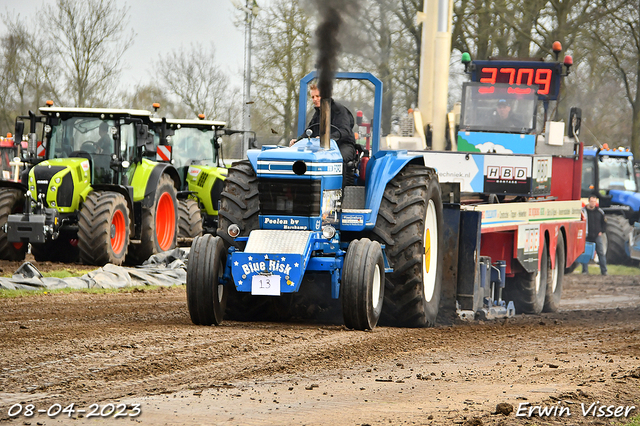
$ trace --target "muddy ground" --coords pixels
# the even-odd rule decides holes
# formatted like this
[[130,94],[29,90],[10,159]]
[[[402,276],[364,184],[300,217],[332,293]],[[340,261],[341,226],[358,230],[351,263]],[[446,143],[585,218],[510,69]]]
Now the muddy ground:
[[[613,419],[582,414],[593,404],[636,408],[628,410],[629,417],[640,415],[640,277],[602,276],[567,275],[561,312],[489,322],[462,323],[428,329],[404,329],[381,327],[372,332],[353,332],[340,325],[313,322],[261,323],[228,322],[219,327],[194,327],[189,320],[184,287],[101,295],[75,294],[0,299],[0,423],[42,425],[65,424],[156,424],[185,425],[208,424],[251,425],[398,425],[402,424],[467,425],[529,425],[624,424],[624,418]],[[537,417],[495,414],[498,403],[506,403],[528,415],[526,405],[564,408],[563,416]],[[74,402],[74,413],[49,416]],[[34,416],[24,415],[28,403],[35,406]],[[98,417],[89,417],[93,403],[98,404]],[[110,403],[123,417],[113,419]]]

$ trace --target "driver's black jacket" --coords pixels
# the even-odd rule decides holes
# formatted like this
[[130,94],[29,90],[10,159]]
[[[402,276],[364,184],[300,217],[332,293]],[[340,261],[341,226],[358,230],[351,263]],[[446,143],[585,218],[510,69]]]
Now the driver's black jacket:
[[[354,118],[350,111],[347,108],[331,99],[331,138],[335,140],[339,146],[343,144],[349,144],[355,146],[355,137],[353,132],[353,128],[355,123]],[[311,137],[319,137],[320,108],[315,107],[315,112],[307,127],[313,131]],[[305,135],[301,135],[303,138]]]

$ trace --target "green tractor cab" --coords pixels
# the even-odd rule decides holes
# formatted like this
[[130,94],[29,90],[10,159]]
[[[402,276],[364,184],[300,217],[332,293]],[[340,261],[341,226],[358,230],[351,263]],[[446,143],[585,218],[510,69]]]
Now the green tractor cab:
[[[149,132],[151,112],[140,110],[45,107],[36,121],[44,123],[44,133],[41,144],[29,144],[29,158],[37,159],[36,163],[22,178],[20,183],[0,183],[0,200],[4,199],[15,208],[0,210],[0,258],[5,259],[24,258],[25,247],[28,243],[36,260],[79,261],[88,264],[103,265],[107,263],[122,264],[127,259],[129,263],[139,263],[156,253],[174,248],[176,243],[177,189],[181,182],[177,171],[171,164],[159,163],[143,157],[153,149],[153,134]],[[24,124],[16,123],[16,138],[20,137]]]
[[224,161],[223,152],[220,137],[228,132],[225,122],[201,119],[197,120],[187,119],[152,119],[157,136],[155,140],[157,152],[156,160],[170,163],[177,169],[181,182],[180,190],[178,194],[179,204],[179,215],[178,238],[182,241],[187,241],[204,233],[215,233],[218,226],[218,215],[220,196],[227,173],[227,166]]

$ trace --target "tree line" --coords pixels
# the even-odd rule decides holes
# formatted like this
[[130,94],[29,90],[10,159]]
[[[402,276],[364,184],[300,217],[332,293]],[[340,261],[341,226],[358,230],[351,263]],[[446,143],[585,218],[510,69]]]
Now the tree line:
[[[37,16],[24,18],[6,13],[2,16],[6,29],[0,36],[0,132],[12,131],[15,116],[36,109],[48,98],[63,106],[148,108],[151,103],[158,100],[165,105],[164,115],[188,118],[204,112],[209,118],[226,121],[237,128],[240,124],[242,108],[239,88],[233,88],[215,55],[215,39],[209,45],[193,44],[181,50],[159,53],[149,84],[128,88],[117,86],[123,65],[122,56],[136,38],[129,26],[129,10],[114,0],[58,0]],[[570,75],[565,78],[558,118],[567,120],[569,106],[581,106],[583,113],[581,139],[588,145],[630,146],[636,156],[640,156],[640,0],[454,0],[450,88],[464,81],[461,64],[454,59],[468,51],[474,59],[502,57],[554,59],[551,46],[557,39],[575,60]],[[316,66],[315,33],[317,13],[313,0],[258,0],[261,9],[253,23],[253,84],[252,127],[263,141],[276,142],[297,136],[299,80]],[[417,103],[421,32],[415,13],[423,10],[423,0],[359,0],[357,9],[346,16],[339,62],[341,71],[370,71],[384,82],[382,133],[391,131],[394,121]],[[348,98],[355,92],[348,87],[338,97]],[[354,108],[366,101],[353,98],[349,106]],[[458,101],[456,90],[450,90],[451,102]]]

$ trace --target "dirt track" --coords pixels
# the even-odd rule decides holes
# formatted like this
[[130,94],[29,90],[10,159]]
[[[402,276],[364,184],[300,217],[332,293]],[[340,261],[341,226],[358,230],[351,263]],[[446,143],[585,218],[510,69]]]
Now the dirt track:
[[[541,424],[621,424],[617,421],[581,415],[581,403],[636,407],[629,416],[640,415],[640,278],[573,275],[566,277],[561,312],[485,323],[462,323],[431,329],[400,329],[380,327],[373,332],[353,332],[339,325],[311,323],[227,323],[220,327],[195,327],[189,321],[184,287],[154,291],[97,295],[79,294],[0,299],[0,422],[23,424],[113,424],[113,419],[86,418],[87,414],[52,418],[45,413],[9,418],[7,410],[16,403],[34,403],[36,410],[75,403],[75,409],[87,409],[90,404],[128,404],[126,413],[133,413],[133,404],[141,404],[141,415],[131,419],[145,424],[304,424],[311,425],[438,424],[512,425]],[[559,402],[571,411],[571,417],[526,418],[492,413],[498,403],[507,402],[517,410],[520,403],[553,407]]]

